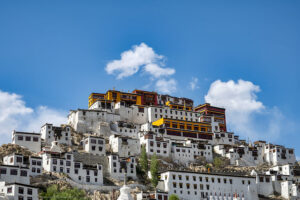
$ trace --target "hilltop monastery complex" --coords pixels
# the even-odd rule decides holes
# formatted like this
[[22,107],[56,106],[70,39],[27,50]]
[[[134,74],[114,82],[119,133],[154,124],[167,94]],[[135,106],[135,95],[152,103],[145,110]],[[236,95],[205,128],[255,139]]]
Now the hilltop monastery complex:
[[[60,126],[55,126],[50,122],[41,125],[41,129],[39,133],[24,132],[17,130],[12,131],[12,143],[20,146],[30,151],[32,155],[24,155],[20,153],[14,153],[4,156],[0,169],[0,199],[33,200],[39,198],[39,188],[31,184],[34,178],[48,174],[65,174],[64,179],[71,185],[88,191],[103,190],[112,190],[111,182],[120,182],[127,178],[132,184],[122,187],[119,199],[131,199],[121,192],[129,193],[131,188],[140,186],[141,190],[132,196],[132,199],[143,200],[155,199],[160,200],[167,200],[171,194],[176,194],[181,200],[256,200],[266,197],[275,197],[285,199],[300,199],[300,168],[296,162],[294,149],[270,143],[266,141],[249,142],[242,140],[232,132],[227,132],[225,108],[216,107],[208,103],[195,106],[193,100],[139,90],[128,93],[114,90],[110,90],[105,93],[92,93],[88,100],[88,109],[71,110],[68,116],[68,121]],[[167,166],[159,169],[159,181],[156,188],[149,190],[141,185],[137,168],[141,151],[144,145],[149,159],[156,153],[160,163]],[[211,166],[215,158],[221,158],[227,161],[229,167],[251,169],[244,173],[232,170],[215,170],[203,167],[198,171],[196,166]],[[265,166],[259,170],[258,166]]]

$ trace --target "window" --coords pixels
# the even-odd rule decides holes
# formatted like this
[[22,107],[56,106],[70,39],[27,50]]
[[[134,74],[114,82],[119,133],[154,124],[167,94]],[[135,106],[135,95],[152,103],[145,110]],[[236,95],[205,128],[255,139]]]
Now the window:
[[18,192],[19,194],[23,194],[24,192],[24,188],[23,187],[19,187]]
[[66,161],[66,166],[71,166],[71,161]]
[[18,173],[17,169],[11,169],[10,171],[10,175],[17,175]]
[[92,147],[92,151],[95,151],[95,148],[97,147],[93,146]]
[[230,184],[232,184],[232,179],[229,179]]
[[36,168],[33,167],[32,170],[33,174],[34,173],[36,172]]
[[28,188],[27,190],[27,194],[30,195],[32,195],[32,189]]
[[37,168],[37,173],[41,173],[41,169],[39,168]]
[[245,184],[245,182],[246,181],[242,180],[242,184]]
[[21,163],[22,163],[22,157],[17,157],[16,162]]
[[199,177],[199,181],[202,182],[202,177]]
[[270,178],[268,177],[266,177],[266,182],[270,182]]
[[19,175],[26,177],[27,175],[27,171],[23,170],[21,170],[21,174]]
[[264,182],[264,177],[259,177],[260,182]]
[[80,168],[80,163],[74,163],[74,168]]
[[102,140],[98,140],[98,144],[103,144],[103,141]]
[[7,189],[7,193],[12,193],[12,187],[8,187]]
[[31,141],[31,137],[29,136],[27,136],[25,137],[26,141]]
[[56,166],[53,166],[53,171],[56,171]]
[[182,188],[183,184],[181,183],[179,183],[179,187]]
[[90,177],[88,175],[86,178],[86,182],[90,182]]
[[78,169],[75,169],[74,172],[76,174],[78,174]]
[[36,160],[32,160],[32,165],[36,165],[36,163],[37,165]]
[[67,159],[71,159],[71,155],[67,155]]
[[173,177],[173,180],[176,180],[176,175],[171,176]]
[[23,140],[23,136],[18,136],[18,140],[22,141]]
[[67,173],[70,173],[70,168],[67,168]]
[[63,170],[63,167],[60,167],[60,171],[62,174]]
[[189,180],[189,176],[186,176],[186,180],[188,181]]
[[53,164],[57,164],[57,159],[53,159],[53,163],[52,161]]
[[209,185],[206,185],[206,189],[209,190]]
[[177,187],[176,182],[173,182],[173,187],[176,188]]
[[224,178],[224,183],[225,185],[227,181],[228,180]]
[[60,165],[63,165],[64,163],[64,161],[62,160],[60,160]]
[[40,141],[39,140],[39,138],[37,137],[33,137],[33,141],[36,142]]

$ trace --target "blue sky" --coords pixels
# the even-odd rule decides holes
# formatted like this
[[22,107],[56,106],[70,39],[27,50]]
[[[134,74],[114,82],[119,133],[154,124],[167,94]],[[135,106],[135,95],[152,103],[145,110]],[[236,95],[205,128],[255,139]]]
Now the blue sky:
[[[3,108],[8,108],[8,99],[15,100],[26,119],[19,118],[17,110],[0,122],[0,128],[6,132],[12,128],[26,129],[37,126],[34,121],[43,122],[47,117],[47,113],[52,113],[50,120],[57,114],[65,116],[69,109],[86,108],[90,92],[102,92],[114,88],[126,91],[138,88],[146,88],[150,90],[158,90],[156,83],[162,79],[166,81],[173,79],[176,83],[172,91],[172,95],[189,97],[195,100],[196,104],[205,102],[205,96],[220,106],[230,106],[231,96],[243,106],[250,102],[245,111],[239,107],[233,107],[228,110],[232,120],[244,119],[230,125],[232,131],[251,139],[251,133],[255,139],[267,139],[272,142],[296,148],[297,155],[300,156],[300,138],[297,127],[300,121],[299,95],[300,33],[300,1],[143,1],[63,1],[0,1],[0,89],[6,98]],[[108,74],[106,68],[108,64],[115,60],[121,60],[121,52],[132,51],[143,43],[154,50],[156,56],[164,56],[161,60],[155,62],[161,67],[175,70],[174,74],[157,78],[146,72],[144,67],[140,65],[139,72],[118,80],[116,73]],[[190,88],[190,82],[194,80],[195,88]],[[237,93],[238,88],[245,92]],[[238,95],[243,95],[242,101]],[[12,124],[7,128],[6,123]],[[245,82],[238,82],[241,78]],[[21,96],[11,96],[16,94]]]

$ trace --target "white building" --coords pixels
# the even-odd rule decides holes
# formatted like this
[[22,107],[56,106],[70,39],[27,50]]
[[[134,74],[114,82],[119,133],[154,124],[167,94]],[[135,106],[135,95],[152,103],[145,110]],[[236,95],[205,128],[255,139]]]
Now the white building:
[[161,179],[163,183],[162,189],[170,194],[174,194],[178,195],[180,199],[196,200],[200,199],[209,198],[224,198],[231,199],[235,196],[238,196],[243,199],[248,200],[258,200],[257,187],[255,181],[255,177],[223,174],[203,173],[180,171],[167,171],[161,174]]
[[134,123],[138,125],[143,124],[147,122],[148,112],[148,111],[147,107],[139,105],[134,105],[128,106],[123,103],[125,102],[119,102],[115,104],[115,113],[120,115],[120,121],[130,122]]
[[68,116],[68,124],[72,127],[79,133],[94,133],[101,134],[100,125],[104,122],[110,123],[111,122],[120,121],[120,115],[113,113],[115,112],[97,110],[77,109],[79,110],[71,110],[69,115]]
[[41,135],[38,133],[21,132],[13,131],[12,134],[12,144],[16,144],[22,147],[24,147],[30,150],[31,151],[36,152],[40,152],[41,150]]
[[89,153],[96,155],[98,155],[102,156],[106,154],[105,144],[105,139],[101,137],[95,136],[89,136],[85,138],[84,137],[83,143],[83,147],[86,152]]
[[53,141],[57,141],[60,145],[61,144],[71,145],[71,138],[72,140],[71,131],[71,127],[68,125],[63,125],[60,127],[53,126],[53,124],[47,124],[47,123],[41,127],[41,137],[44,141],[46,144],[50,145]]
[[122,158],[117,155],[113,154],[108,156],[109,165],[108,170],[110,174],[111,178],[119,180],[124,180],[124,172],[127,173],[127,177],[135,180],[136,178],[137,180],[136,171],[136,158],[132,156],[127,158]]
[[193,163],[197,161],[203,161],[212,162],[213,160],[212,145],[204,142],[198,141],[193,141],[189,140],[185,141],[186,140],[180,141],[176,141],[170,140],[171,142],[171,154],[174,161],[179,163],[189,165],[187,164]]
[[[213,144],[216,145],[221,144],[230,145],[234,145],[235,143],[234,134],[230,132],[217,132],[213,131],[214,135],[213,133]],[[215,126],[212,125],[212,129],[214,129]]]
[[230,145],[220,144],[214,146],[214,152],[218,154],[229,159],[231,165],[244,166],[253,166],[258,165],[263,163],[263,155],[260,148],[243,145]]
[[119,135],[111,135],[109,138],[109,142],[112,152],[117,153],[121,157],[123,157],[136,156],[140,154],[140,143],[139,139],[121,136]]
[[46,171],[51,172],[64,173],[68,175],[72,180],[78,183],[82,184],[103,185],[103,166],[101,162],[104,160],[104,157],[96,156],[89,154],[82,154],[74,152],[70,153],[61,154],[50,152],[42,152],[43,162],[43,169]]
[[30,168],[17,166],[9,165],[0,165],[0,181],[3,181],[7,183],[14,183],[16,182],[26,184],[30,184],[29,169]]
[[138,138],[139,127],[140,126],[131,122],[119,121],[115,122],[110,124],[111,130],[118,134],[119,135],[128,137],[137,138]]
[[171,156],[170,155],[171,150],[170,145],[170,141],[162,137],[159,137],[154,134],[149,133],[144,135],[140,138],[140,141],[141,145],[145,145],[146,153],[149,155],[153,155],[154,153],[158,156],[167,157]]
[[112,113],[113,112],[114,112],[115,103],[113,101],[107,100],[100,100],[102,101],[97,101],[92,104],[89,108],[89,110],[94,110],[107,111]]
[[281,196],[285,198],[285,199],[294,200],[299,200],[300,198],[300,187],[299,183],[294,183],[291,181],[282,181],[281,184]]
[[168,193],[160,191],[148,192],[143,192],[143,191],[137,194],[137,200],[151,200],[155,199],[160,200],[168,200]]
[[24,156],[21,154],[14,153],[9,155],[8,155],[3,158],[3,162],[5,165],[9,165],[16,166],[25,167],[29,168],[29,174],[30,176],[34,176],[41,175],[42,173],[42,159],[41,157],[29,156]]
[[172,119],[183,120],[187,121],[198,122],[200,121],[199,114],[198,112],[184,110],[172,109],[170,107],[166,106],[149,106],[147,107],[148,111],[148,122],[153,122],[158,120],[162,118],[167,118]]
[[3,196],[7,197],[10,200],[37,200],[39,199],[38,192],[38,188],[30,185],[29,184],[15,183],[10,183],[0,182],[0,194],[4,194]]

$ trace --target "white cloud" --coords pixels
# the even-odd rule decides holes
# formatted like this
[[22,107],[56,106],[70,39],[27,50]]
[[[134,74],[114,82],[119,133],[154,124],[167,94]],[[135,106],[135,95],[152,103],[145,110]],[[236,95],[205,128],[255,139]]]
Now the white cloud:
[[156,83],[156,87],[157,91],[158,91],[162,93],[169,94],[177,90],[176,89],[177,84],[175,80],[173,79],[165,80],[167,79],[159,79]]
[[66,117],[67,113],[63,111],[60,111],[42,106],[35,109],[26,106],[24,101],[20,95],[13,93],[4,92],[0,90],[0,137],[2,138],[0,143],[6,143],[11,142],[10,137],[11,139],[11,133],[13,130],[26,131],[30,131],[39,132],[42,125],[47,122],[52,123],[56,125],[60,125],[62,123],[66,123],[67,119]]
[[154,63],[149,63],[151,64],[147,64],[144,68],[145,71],[148,72],[148,73],[156,78],[158,78],[164,76],[169,76],[174,74],[175,73],[175,69],[171,68],[163,68],[158,65]]
[[283,125],[285,119],[281,112],[276,107],[272,108],[268,108],[261,102],[257,100],[256,94],[260,91],[260,87],[256,85],[249,81],[239,80],[235,82],[231,80],[227,82],[223,82],[219,80],[212,83],[206,96],[205,97],[205,101],[212,104],[212,105],[226,108],[227,123],[232,131],[234,131],[243,136],[255,139],[266,139],[270,137],[274,140],[276,140],[281,132],[284,126]]
[[189,84],[191,90],[194,90],[199,88],[198,83],[198,78],[194,77],[192,77],[192,79]]
[[125,77],[131,76],[137,73],[140,68],[144,68],[144,71],[148,73],[153,77],[158,78],[164,76],[169,76],[175,73],[175,70],[171,68],[164,68],[164,56],[156,54],[152,48],[148,46],[144,43],[139,44],[141,45],[134,45],[131,50],[124,51],[121,55],[121,60],[114,60],[110,62],[106,65],[105,69],[108,74],[113,74],[117,75],[117,79],[121,79]]
[[[114,60],[110,62],[106,65],[105,69],[107,73],[112,75],[116,75],[117,79],[120,79],[131,76],[141,71],[146,74],[150,75],[150,83],[147,84],[147,87],[150,87],[156,80],[155,87],[156,85],[156,90],[160,91],[169,92],[176,92],[176,82],[173,78],[166,82],[165,78],[171,76],[175,73],[175,69],[171,68],[165,67],[165,57],[156,53],[153,49],[144,43],[139,44],[141,45],[135,45],[129,50],[125,51],[121,54],[121,58],[118,60]],[[164,83],[168,82],[168,84]]]

